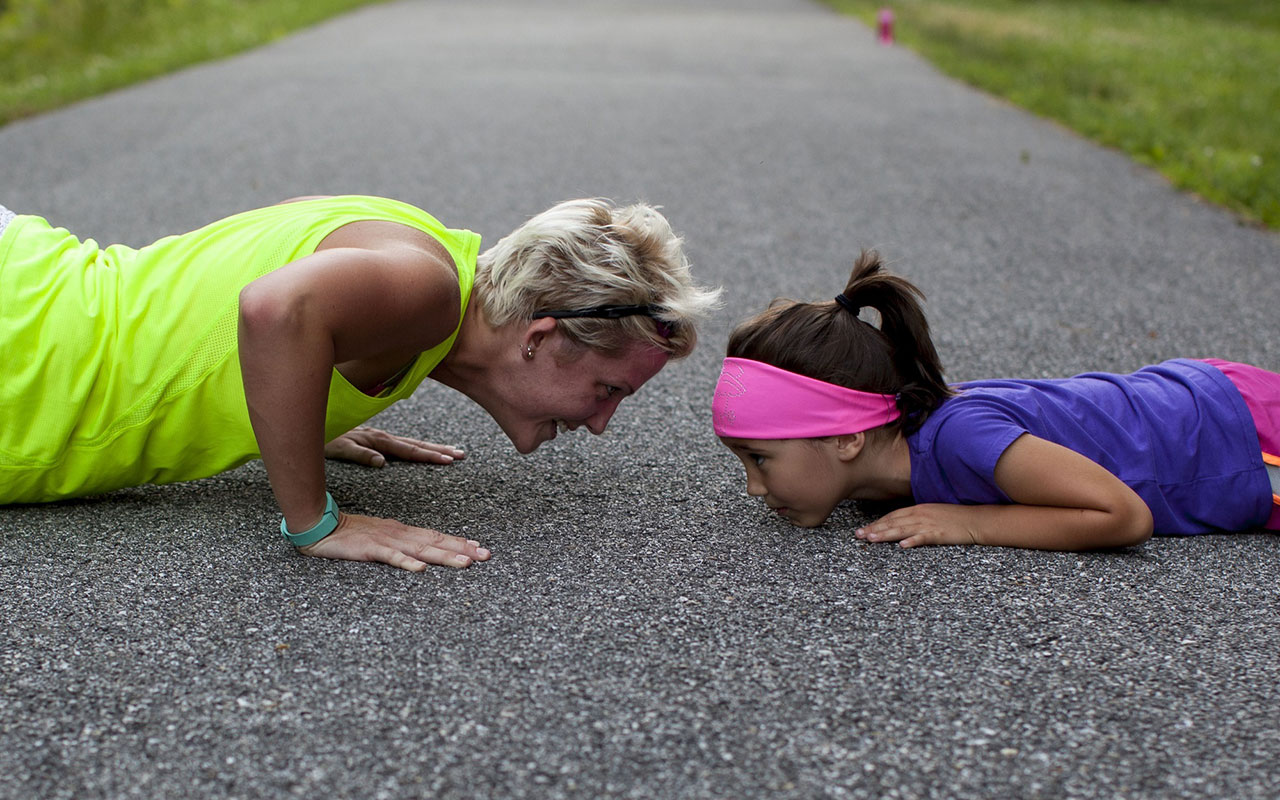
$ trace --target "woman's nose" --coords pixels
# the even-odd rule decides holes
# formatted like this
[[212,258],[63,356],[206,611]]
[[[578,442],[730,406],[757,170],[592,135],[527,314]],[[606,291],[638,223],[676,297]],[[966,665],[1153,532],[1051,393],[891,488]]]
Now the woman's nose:
[[585,425],[592,434],[596,435],[600,435],[605,432],[607,425],[617,408],[617,403],[612,403],[603,407],[595,414],[585,420]]

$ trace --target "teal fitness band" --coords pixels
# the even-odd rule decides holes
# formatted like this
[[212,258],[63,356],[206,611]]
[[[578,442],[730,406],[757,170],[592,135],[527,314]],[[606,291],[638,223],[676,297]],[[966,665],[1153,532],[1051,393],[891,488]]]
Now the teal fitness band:
[[318,523],[304,532],[292,533],[288,530],[286,520],[282,519],[280,529],[285,538],[296,547],[308,546],[317,542],[331,534],[339,524],[339,509],[331,494],[326,491],[326,507]]

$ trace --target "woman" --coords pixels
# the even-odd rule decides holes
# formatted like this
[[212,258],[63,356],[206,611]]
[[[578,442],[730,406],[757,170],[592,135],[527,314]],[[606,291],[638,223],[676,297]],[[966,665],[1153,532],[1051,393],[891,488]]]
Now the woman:
[[714,305],[717,293],[694,286],[678,238],[655,208],[640,205],[619,208],[603,200],[569,201],[538,215],[480,255],[478,234],[447,228],[418,208],[382,197],[307,197],[234,216],[136,250],[118,245],[102,249],[36,217],[0,210],[0,349],[7,365],[0,383],[0,503],[37,502],[212,475],[261,456],[283,515],[280,531],[306,555],[383,562],[416,572],[430,563],[461,567],[490,555],[478,543],[390,520],[342,513],[325,490],[325,456],[379,465],[389,456],[444,464],[462,456],[461,451],[357,426],[430,378],[463,392],[490,413],[522,454],[531,452],[565,428],[602,433],[619,403],[660,370],[667,360],[689,354],[696,340],[694,322]]

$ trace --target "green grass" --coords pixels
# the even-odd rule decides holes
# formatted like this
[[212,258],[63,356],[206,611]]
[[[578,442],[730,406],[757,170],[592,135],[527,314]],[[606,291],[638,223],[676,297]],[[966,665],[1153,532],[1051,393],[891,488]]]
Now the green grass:
[[378,0],[0,0],[0,124],[193,64],[251,48],[334,15]]
[[1280,226],[1280,3],[1275,0],[868,0],[826,0],[831,5],[872,25],[879,7],[889,5],[895,13],[897,38],[951,75],[1064,124],[1101,143],[1117,148],[1166,175],[1173,184],[1274,228]]
[[[1272,227],[1280,227],[1280,0],[826,0],[871,24],[880,5],[893,6],[898,38],[950,74],[1063,123],[1104,144],[1118,148],[1165,174],[1174,184]],[[0,124],[196,63],[248,49],[344,11],[381,0],[0,0]]]

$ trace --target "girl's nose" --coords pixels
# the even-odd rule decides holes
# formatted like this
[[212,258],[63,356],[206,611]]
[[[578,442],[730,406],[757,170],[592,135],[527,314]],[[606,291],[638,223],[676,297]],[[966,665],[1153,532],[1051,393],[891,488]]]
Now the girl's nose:
[[762,497],[767,494],[767,490],[762,482],[757,475],[749,472],[747,478],[747,491],[750,496],[757,497]]

